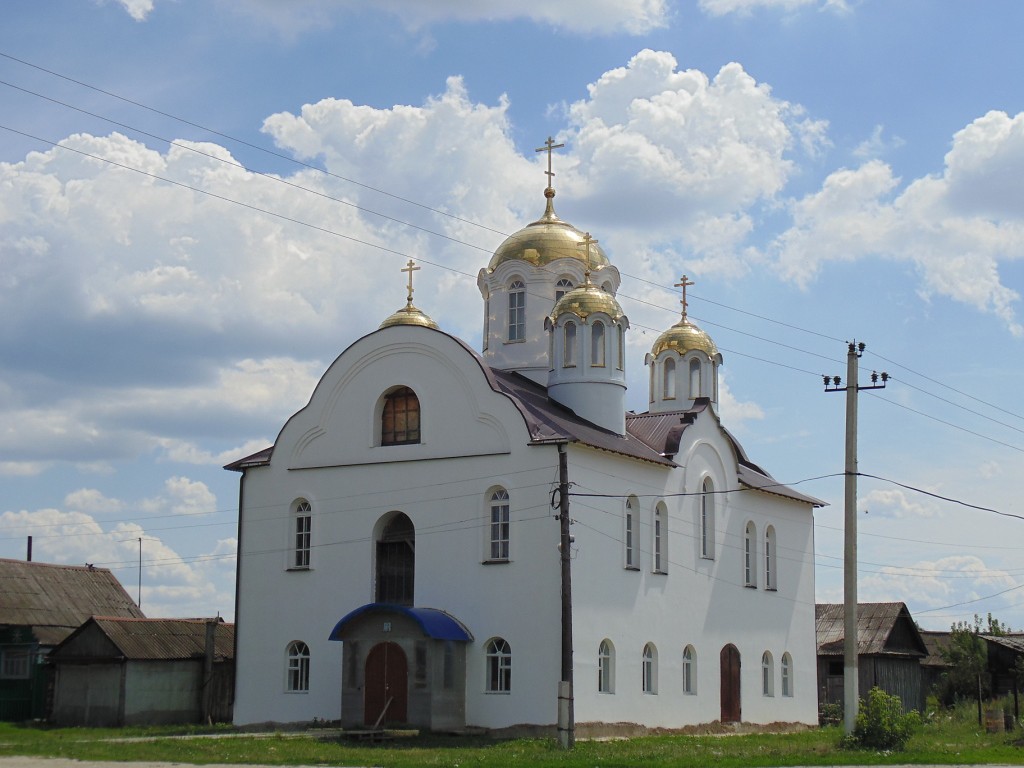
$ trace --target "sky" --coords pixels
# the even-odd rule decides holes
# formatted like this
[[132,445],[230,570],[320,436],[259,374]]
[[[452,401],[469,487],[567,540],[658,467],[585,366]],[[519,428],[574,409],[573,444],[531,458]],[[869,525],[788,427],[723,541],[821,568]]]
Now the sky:
[[34,560],[110,567],[149,617],[232,615],[239,476],[222,465],[270,445],[334,358],[405,303],[405,261],[417,259],[415,303],[445,329],[479,349],[482,317],[476,274],[503,239],[543,213],[546,156],[535,151],[549,136],[566,145],[553,158],[557,214],[597,238],[623,277],[618,297],[629,318],[627,406],[646,410],[645,351],[679,316],[679,276],[690,276],[688,316],[712,336],[724,357],[720,414],[752,459],[780,481],[829,503],[815,513],[816,599],[841,603],[845,394],[824,392],[822,375],[846,377],[846,344],[861,341],[860,385],[875,371],[891,375],[885,388],[859,392],[859,590],[861,601],[905,601],[922,628],[939,629],[989,613],[1012,628],[1024,630],[1024,405],[1024,114],[1023,4],[1010,0],[560,0],[377,0],[172,0],[5,0],[0,52],[0,557],[24,558],[31,535]]

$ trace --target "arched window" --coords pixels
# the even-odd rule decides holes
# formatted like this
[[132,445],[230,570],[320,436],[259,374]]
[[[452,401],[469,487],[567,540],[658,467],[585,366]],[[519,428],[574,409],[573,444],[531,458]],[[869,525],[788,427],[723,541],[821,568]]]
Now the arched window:
[[777,578],[776,535],[774,527],[770,525],[765,530],[764,550],[765,572],[765,589],[770,590],[777,590]]
[[486,689],[488,693],[509,693],[511,689],[511,652],[509,644],[503,638],[492,638],[486,645],[486,662],[487,666]]
[[793,697],[793,680],[792,659],[789,653],[785,652],[781,659],[781,693],[783,697]]
[[614,647],[609,639],[603,639],[599,646],[598,653],[598,693],[614,693]]
[[648,643],[643,647],[642,662],[642,685],[643,693],[653,695],[657,694],[657,650],[653,643]]
[[310,652],[308,647],[304,642],[295,641],[288,645],[287,652],[286,692],[308,692],[310,675]]
[[676,364],[674,358],[669,357],[665,359],[663,366],[663,399],[669,400],[675,399],[676,383]]
[[743,543],[744,585],[748,587],[756,587],[756,573],[757,563],[756,544],[757,538],[755,525],[752,521],[748,521],[745,528]]
[[762,689],[763,695],[769,697],[774,696],[774,670],[771,652],[765,651],[762,656]]
[[295,503],[293,517],[294,543],[292,563],[291,567],[297,569],[308,569],[310,565],[311,539],[311,524],[312,514],[311,505],[306,499],[300,499]]
[[663,502],[659,502],[655,508],[653,522],[653,570],[657,573],[667,573],[668,562],[667,553],[667,510]]
[[563,367],[574,367],[576,364],[576,335],[577,328],[574,322],[570,321],[565,324],[564,329],[563,362]]
[[694,399],[701,396],[701,365],[698,359],[694,358],[690,360],[689,367],[690,391],[690,398]]
[[556,302],[563,297],[563,296],[574,288],[572,281],[567,278],[561,278],[556,282],[555,289],[555,300]]
[[509,495],[506,489],[498,488],[491,493],[489,499],[489,559],[493,561],[509,560],[510,529],[510,516]]
[[714,559],[715,513],[714,488],[711,478],[705,478],[703,482],[702,494],[699,500],[700,506],[700,536],[701,558]]
[[398,388],[386,395],[381,418],[381,445],[392,445],[413,444],[421,442],[420,421],[420,404],[414,391],[408,387],[403,387]]
[[376,544],[376,602],[410,606],[414,604],[415,562],[415,529],[409,517],[402,512],[393,516],[384,527]]
[[525,326],[526,292],[524,282],[515,279],[510,285],[508,291],[508,341],[521,341],[525,339]]
[[591,366],[598,367],[604,367],[606,358],[605,351],[605,325],[600,321],[595,321],[591,329]]
[[696,653],[693,645],[688,645],[684,648],[683,655],[683,664],[682,671],[683,693],[692,695],[696,693]]
[[631,496],[626,501],[624,524],[624,564],[626,568],[633,569],[638,567],[636,560],[635,538],[636,515],[638,508],[638,500]]

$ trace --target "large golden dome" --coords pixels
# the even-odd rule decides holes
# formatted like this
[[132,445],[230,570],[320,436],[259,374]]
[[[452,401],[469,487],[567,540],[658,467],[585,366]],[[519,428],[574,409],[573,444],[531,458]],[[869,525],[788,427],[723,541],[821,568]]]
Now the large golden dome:
[[[553,211],[552,196],[548,196],[546,210],[542,217],[509,237],[499,246],[489,262],[488,271],[493,271],[502,264],[509,261],[525,261],[535,266],[544,266],[560,258],[573,258],[586,264],[588,259],[586,248],[582,245],[585,241],[585,235],[570,224],[561,220]],[[589,258],[591,270],[596,271],[611,263],[596,241],[592,241]]]
[[589,282],[569,292],[557,301],[550,316],[554,321],[564,313],[571,313],[585,320],[590,314],[603,313],[607,315],[613,320],[617,320],[625,314],[614,296]]
[[708,334],[684,317],[676,324],[659,336],[654,345],[651,352],[652,356],[656,358],[662,352],[668,349],[674,349],[681,357],[690,351],[697,350],[703,351],[708,357],[714,359],[719,353],[715,344]]

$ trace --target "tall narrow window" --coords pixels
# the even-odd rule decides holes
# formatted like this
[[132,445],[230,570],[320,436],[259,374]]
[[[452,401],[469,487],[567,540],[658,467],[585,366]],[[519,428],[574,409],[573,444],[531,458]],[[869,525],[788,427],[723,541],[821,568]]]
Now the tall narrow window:
[[572,281],[566,278],[561,278],[556,282],[555,291],[555,301],[557,301],[574,288]]
[[304,642],[294,641],[288,646],[287,657],[286,691],[291,692],[308,692],[310,675],[310,652],[308,647]]
[[614,693],[614,648],[609,640],[605,639],[600,643],[598,653],[598,689],[599,693]]
[[616,366],[618,370],[624,370],[624,328],[620,324],[617,328],[617,355]]
[[305,500],[300,500],[296,505],[294,519],[294,531],[295,535],[292,566],[297,569],[308,569],[310,564],[311,538],[311,504]]
[[765,589],[770,590],[777,590],[777,580],[776,535],[774,527],[770,525],[766,527],[764,545],[765,577]]
[[483,341],[482,346],[484,351],[488,351],[489,345],[490,319],[490,296],[489,293],[484,297],[484,310],[483,333]]
[[781,658],[781,693],[783,697],[793,697],[792,662],[791,655],[786,651]]
[[496,693],[508,693],[511,689],[511,652],[509,644],[503,638],[494,638],[487,643],[486,650],[487,675],[486,686],[487,692]]
[[683,693],[688,694],[694,694],[696,691],[695,677],[696,653],[692,645],[687,645],[683,652],[683,666],[682,671],[683,681]]
[[603,323],[599,321],[595,321],[591,329],[591,365],[595,367],[604,367],[606,358],[605,351],[605,327]]
[[746,524],[743,542],[744,585],[748,587],[756,587],[756,570],[757,566],[756,545],[756,526],[751,520]]
[[769,697],[774,696],[774,675],[773,660],[769,651],[764,651],[762,658],[762,689],[763,695]]
[[667,511],[665,505],[659,501],[655,508],[653,523],[653,570],[657,573],[667,573],[667,554],[666,550],[667,538]]
[[690,388],[690,398],[694,399],[701,396],[701,365],[698,359],[694,358],[690,360],[689,366]]
[[700,500],[700,536],[701,558],[714,559],[714,534],[715,516],[714,487],[710,478],[704,478],[702,493]]
[[675,399],[676,383],[676,364],[674,359],[670,357],[665,359],[663,366],[663,386],[664,400]]
[[563,367],[574,367],[576,364],[576,324],[570,321],[565,324],[564,329],[563,362]]
[[489,525],[489,560],[509,560],[510,524],[510,515],[509,494],[505,489],[499,488],[491,493],[489,501],[490,520]]
[[657,653],[656,648],[653,643],[648,643],[643,647],[642,662],[642,687],[643,693],[653,695],[657,694]]
[[410,518],[403,513],[393,515],[383,528],[376,543],[376,602],[410,606],[414,604],[415,566],[415,528]]
[[624,525],[624,563],[626,568],[633,569],[637,568],[635,548],[634,540],[635,536],[635,517],[638,504],[634,497],[629,497],[626,502]]
[[508,288],[508,341],[521,341],[525,339],[525,323],[526,295],[525,286],[521,280],[514,280]]
[[415,444],[421,442],[420,423],[420,405],[416,394],[408,387],[399,387],[386,396],[382,413],[381,430],[381,445]]

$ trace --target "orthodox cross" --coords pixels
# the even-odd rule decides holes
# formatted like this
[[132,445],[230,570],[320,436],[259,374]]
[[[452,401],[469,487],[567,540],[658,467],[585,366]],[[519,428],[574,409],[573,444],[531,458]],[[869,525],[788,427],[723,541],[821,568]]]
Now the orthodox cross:
[[414,262],[410,259],[408,262],[406,267],[400,270],[400,271],[408,273],[408,291],[407,302],[411,306],[414,289],[413,286],[413,272],[421,269],[420,267],[414,266]]
[[548,189],[553,189],[553,176],[555,175],[552,169],[552,154],[554,149],[563,148],[565,143],[555,144],[553,138],[549,136],[546,141],[544,146],[535,150],[535,152],[547,152],[548,156],[547,161],[547,171],[545,172],[548,177]]
[[585,278],[587,283],[590,283],[591,265],[591,250],[590,246],[593,244],[596,245],[599,241],[592,238],[589,232],[584,234],[582,242],[578,243],[576,247],[585,247],[586,251],[586,265]]
[[681,279],[681,282],[674,284],[674,287],[680,287],[682,290],[681,302],[682,306],[682,318],[686,319],[687,304],[686,295],[686,288],[695,284],[694,281],[689,280],[687,276],[683,275]]

